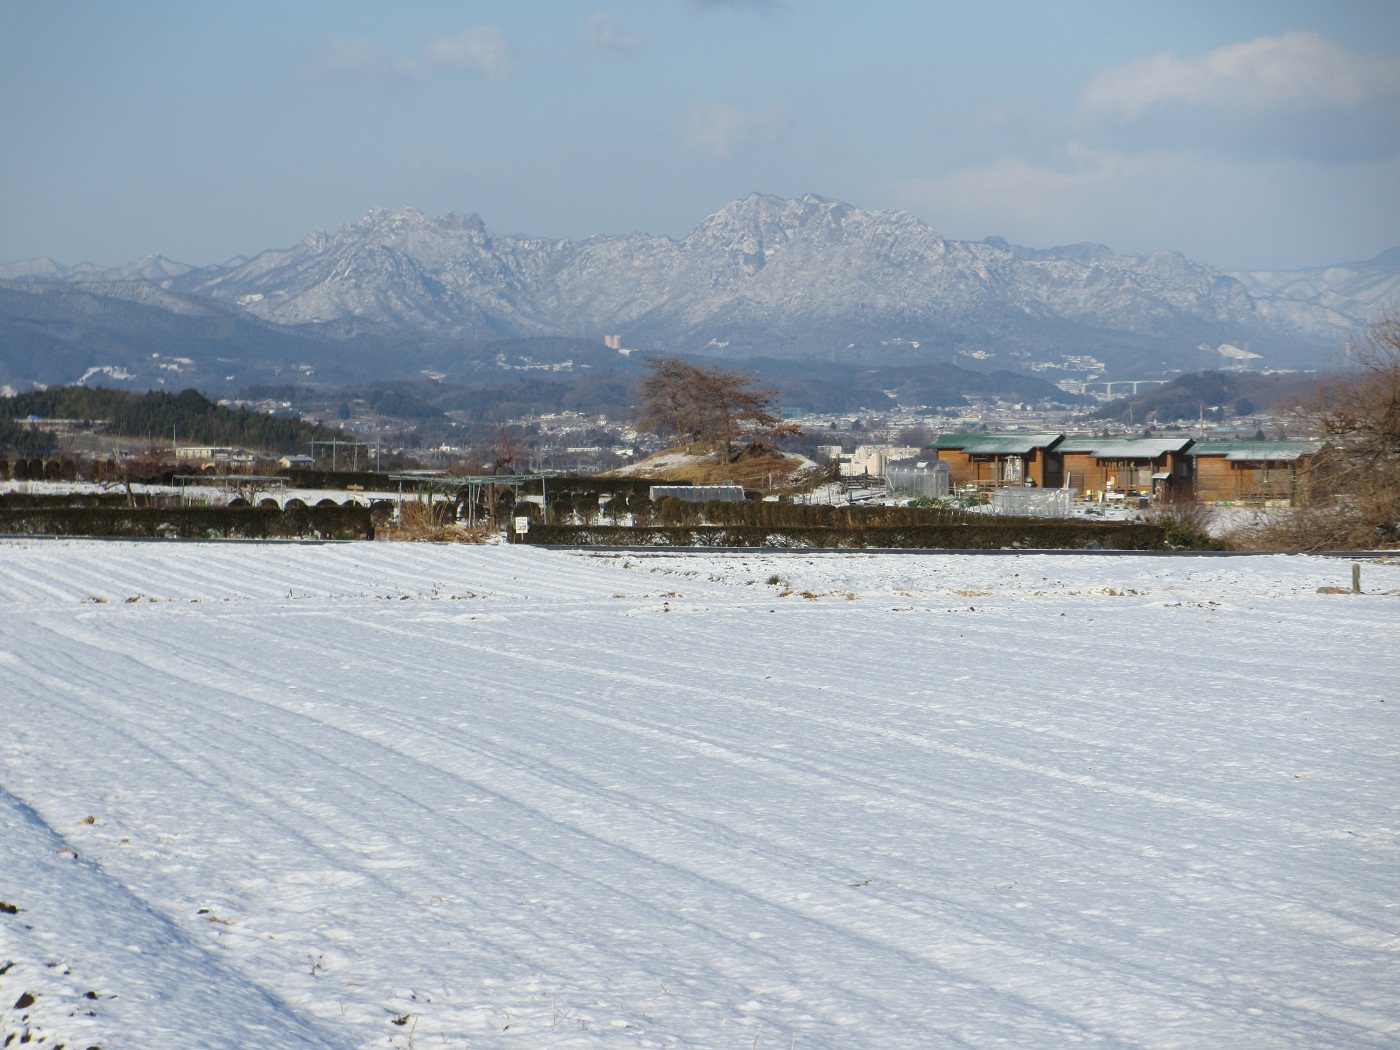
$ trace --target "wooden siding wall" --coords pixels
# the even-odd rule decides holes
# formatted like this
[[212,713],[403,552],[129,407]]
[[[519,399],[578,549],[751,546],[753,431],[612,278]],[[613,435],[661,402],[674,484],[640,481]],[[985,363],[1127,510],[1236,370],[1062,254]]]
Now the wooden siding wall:
[[[1003,455],[969,454],[961,450],[941,449],[937,451],[937,460],[949,464],[949,482],[952,487],[973,484],[984,486],[1009,484],[1016,485],[1020,482],[1004,482],[1003,477],[1003,461],[1012,457]],[[1034,449],[1029,455],[1020,457],[1024,462],[1022,477],[1032,479],[1038,487],[1057,486],[1060,482],[1053,472],[1046,474],[1046,458],[1042,449]]]
[[973,472],[973,464],[970,457],[960,450],[943,449],[936,452],[937,460],[948,464],[950,486],[955,487],[970,484],[977,480]]
[[[1166,453],[1157,457],[1118,461],[1097,459],[1089,452],[1069,452],[1063,454],[1064,469],[1071,477],[1069,485],[1079,490],[1081,495],[1091,492],[1101,492],[1109,489],[1108,480],[1113,479],[1113,489],[1119,491],[1130,489],[1149,492],[1153,490],[1151,474],[1161,472],[1171,472],[1173,486],[1189,486],[1190,463],[1188,458],[1177,453]],[[1158,490],[1165,488],[1158,484]]]
[[1194,496],[1201,502],[1223,502],[1292,499],[1297,495],[1299,487],[1299,472],[1306,465],[1306,460],[1279,462],[1247,461],[1228,461],[1222,456],[1196,456]]

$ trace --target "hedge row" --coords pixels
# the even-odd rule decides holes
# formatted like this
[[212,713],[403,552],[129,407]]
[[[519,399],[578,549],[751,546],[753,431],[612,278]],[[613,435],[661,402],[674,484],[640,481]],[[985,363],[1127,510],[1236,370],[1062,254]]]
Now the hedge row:
[[759,501],[694,503],[667,497],[652,506],[650,511],[659,524],[729,526],[869,528],[959,524],[1013,524],[1024,519],[975,513],[956,507],[908,507],[845,505],[812,505]]
[[133,499],[138,507],[157,505],[161,503],[178,503],[178,497],[164,494],[154,496],[148,493],[135,493],[130,499],[124,491],[112,491],[91,492],[53,493],[12,492],[0,494],[0,509],[28,509],[74,507],[129,507]]
[[34,480],[74,480],[78,475],[78,465],[71,459],[35,457],[29,459],[17,458],[12,461],[0,458],[0,480],[17,480],[21,481]]
[[305,489],[346,490],[352,485],[371,492],[397,492],[399,485],[391,480],[388,474],[369,471],[334,471],[298,468],[292,468],[278,472],[287,478],[291,487]]
[[92,507],[0,508],[0,534],[151,538],[263,538],[373,539],[374,529],[370,508],[359,506],[319,506],[282,509],[271,507],[209,507],[133,508]]
[[[595,476],[577,476],[561,475],[546,478],[543,483],[544,491],[552,501],[557,497],[567,495],[574,497],[581,495],[591,495],[596,497],[649,496],[651,486],[661,484],[672,486],[690,486],[690,481],[660,481],[642,478],[614,478]],[[524,482],[522,495],[541,496],[542,483],[538,480]]]
[[522,542],[574,546],[647,546],[939,549],[1081,549],[1158,550],[1166,548],[1162,526],[1135,522],[1094,522],[1036,519],[995,519],[990,522],[863,527],[664,526],[660,527],[592,526],[531,526]]

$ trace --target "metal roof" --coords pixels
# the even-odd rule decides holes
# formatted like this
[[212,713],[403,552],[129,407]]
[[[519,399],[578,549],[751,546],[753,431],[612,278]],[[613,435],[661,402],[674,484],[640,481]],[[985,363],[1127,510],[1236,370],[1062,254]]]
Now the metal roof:
[[1193,439],[1189,436],[1162,437],[1142,438],[1069,438],[1055,450],[1062,453],[1070,452],[1087,453],[1098,459],[1155,459],[1170,453],[1180,452],[1192,443]]
[[1235,462],[1264,461],[1293,461],[1312,454],[1317,449],[1302,449],[1276,450],[1267,452],[1239,450],[1227,453],[1225,457],[1226,461]]
[[887,462],[887,469],[917,470],[946,472],[950,470],[949,464],[929,457],[924,459],[912,459],[892,460]]
[[1321,448],[1322,442],[1306,440],[1263,440],[1241,439],[1208,441],[1199,442],[1187,451],[1188,456],[1210,456],[1223,455],[1227,461],[1236,462],[1261,461],[1290,461],[1314,454]]
[[1172,452],[1179,452],[1191,444],[1191,438],[1131,438],[1125,441],[1107,441],[1093,449],[1093,459],[1158,459]]
[[496,484],[511,485],[540,479],[543,475],[537,474],[488,475],[456,476],[425,474],[392,474],[388,476],[391,481],[413,483],[429,483],[437,485],[454,486]]
[[968,454],[987,455],[1027,455],[1037,449],[1046,449],[1057,445],[1065,437],[1061,433],[1000,434],[996,433],[980,434],[954,433],[938,435],[932,447],[941,450],[959,450]]

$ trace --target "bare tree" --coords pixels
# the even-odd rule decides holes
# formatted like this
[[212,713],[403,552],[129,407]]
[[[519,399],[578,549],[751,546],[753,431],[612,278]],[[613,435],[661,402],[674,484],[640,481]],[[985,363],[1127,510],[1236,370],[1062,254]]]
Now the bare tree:
[[175,461],[167,450],[153,444],[143,451],[122,456],[120,452],[114,453],[109,459],[97,462],[92,469],[92,478],[104,488],[121,488],[125,493],[130,507],[137,507],[137,500],[134,486],[139,484],[152,485],[165,480],[176,468]]
[[688,444],[698,439],[699,424],[696,395],[702,376],[702,371],[680,357],[652,357],[645,362],[649,373],[638,384],[638,395],[641,402],[639,427],[659,432],[669,429],[675,432],[678,445]]
[[491,470],[491,474],[506,474],[513,473],[515,456],[514,443],[514,436],[510,427],[505,423],[498,421],[495,426],[495,432],[492,453],[494,458]]
[[722,369],[715,364],[702,371],[697,393],[709,424],[710,435],[726,455],[731,454],[738,439],[745,434],[770,434],[782,425],[781,419],[769,410],[776,399],[776,391],[757,387],[758,376],[750,371]]
[[796,426],[785,422],[773,409],[778,393],[758,386],[758,376],[751,371],[724,369],[715,364],[703,369],[677,357],[657,357],[648,361],[649,374],[642,380],[638,391],[642,403],[639,424],[646,429],[675,431],[679,444],[706,443],[728,455],[744,438],[800,432]]
[[1349,348],[1357,370],[1326,382],[1307,415],[1327,440],[1322,450],[1312,461],[1303,477],[1306,487],[1304,503],[1297,510],[1265,525],[1251,538],[1262,546],[1286,549],[1353,549],[1400,544],[1400,314],[1390,310],[1381,316],[1362,340]]

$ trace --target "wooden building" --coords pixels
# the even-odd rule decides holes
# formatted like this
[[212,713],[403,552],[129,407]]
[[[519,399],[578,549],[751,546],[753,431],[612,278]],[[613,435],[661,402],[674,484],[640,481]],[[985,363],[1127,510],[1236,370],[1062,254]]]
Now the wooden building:
[[932,447],[938,460],[949,465],[949,483],[954,487],[972,485],[986,489],[1031,485],[1042,487],[1059,487],[1063,481],[1060,459],[1055,450],[1064,439],[1064,434],[1044,433],[1023,434],[1015,433],[954,433],[939,435]]
[[1194,490],[1196,498],[1203,502],[1294,503],[1305,490],[1307,467],[1321,447],[1322,442],[1303,440],[1208,440],[1195,443],[1185,454],[1193,461]]
[[1055,449],[1061,459],[1065,486],[1075,488],[1082,498],[1098,498],[1117,493],[1165,499],[1178,494],[1188,496],[1191,491],[1192,461],[1186,452],[1195,443],[1188,435],[1145,438],[1115,438],[1069,437]]

